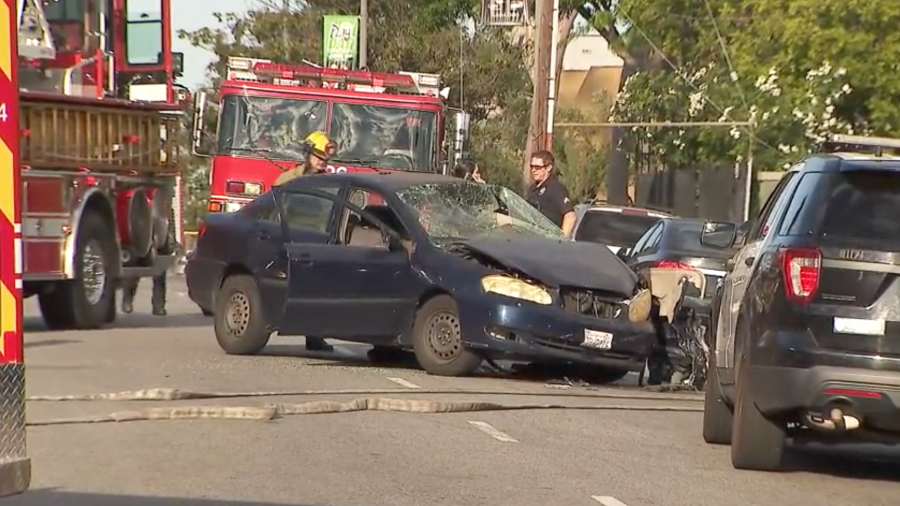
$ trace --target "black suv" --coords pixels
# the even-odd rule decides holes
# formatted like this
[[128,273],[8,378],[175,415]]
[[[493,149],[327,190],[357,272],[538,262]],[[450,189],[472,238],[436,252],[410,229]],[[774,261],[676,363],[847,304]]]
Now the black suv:
[[[728,263],[728,272],[714,295],[710,338],[714,346],[707,383],[703,435],[708,444],[731,444],[732,463],[738,469],[779,470],[787,436],[833,437],[842,440],[870,440],[867,436],[896,438],[900,433],[900,200],[900,157],[882,155],[881,148],[900,149],[900,140],[836,136],[833,142],[845,147],[840,152],[809,155],[785,174],[755,219],[740,226],[719,223],[701,237],[708,246],[734,247],[735,236],[744,235],[740,251]],[[866,147],[876,149],[874,155],[860,153]]]

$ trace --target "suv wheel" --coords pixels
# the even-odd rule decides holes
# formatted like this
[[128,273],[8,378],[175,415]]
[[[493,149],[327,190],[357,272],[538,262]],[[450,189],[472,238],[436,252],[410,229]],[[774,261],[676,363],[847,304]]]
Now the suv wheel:
[[[748,394],[748,380],[739,374],[734,411],[734,417],[731,452],[733,466],[737,469],[768,471],[778,471],[782,466],[782,460],[786,437],[786,426],[782,423],[770,420],[762,414]],[[739,367],[738,370],[746,370],[746,367]]]
[[733,411],[726,403],[721,393],[721,388],[718,376],[714,351],[711,351],[709,359],[708,374],[706,383],[703,422],[703,438],[707,443],[721,445],[730,444],[732,440]]

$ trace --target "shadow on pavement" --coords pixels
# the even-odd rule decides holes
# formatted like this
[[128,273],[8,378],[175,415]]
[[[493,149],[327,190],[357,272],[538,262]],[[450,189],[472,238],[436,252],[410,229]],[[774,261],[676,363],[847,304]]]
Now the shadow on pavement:
[[215,505],[230,506],[313,506],[308,504],[235,501],[212,499],[196,499],[169,497],[153,497],[126,495],[116,495],[81,493],[57,491],[50,489],[30,491],[20,495],[3,499],[4,506],[118,506],[211,506]]
[[78,340],[64,339],[46,339],[41,341],[27,342],[24,343],[24,348],[28,349],[40,347],[46,347],[60,345],[73,344],[77,344],[82,342]]
[[[162,328],[206,327],[213,328],[211,319],[200,314],[170,314],[166,316],[154,316],[150,314],[142,314],[138,313],[127,315],[119,314],[115,322],[98,331],[113,331],[117,329],[139,329]],[[23,324],[23,331],[31,333],[51,332],[40,317],[25,317]],[[65,332],[80,332],[77,330],[68,330]],[[88,330],[93,333],[99,330]]]
[[803,441],[798,441],[791,445],[785,459],[785,471],[789,473],[794,472],[803,472],[827,475],[842,478],[891,482],[900,482],[900,469],[896,465],[898,458],[898,445],[870,444],[820,444]]

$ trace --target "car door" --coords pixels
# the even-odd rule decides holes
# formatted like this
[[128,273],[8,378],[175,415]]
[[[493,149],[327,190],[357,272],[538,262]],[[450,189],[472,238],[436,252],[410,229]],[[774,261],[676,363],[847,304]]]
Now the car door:
[[[323,240],[313,242],[296,237],[285,245],[289,263],[289,286],[281,333],[297,335],[312,335],[362,341],[376,341],[399,334],[403,311],[416,302],[412,287],[415,278],[406,249],[389,249],[388,244],[359,246],[344,244],[343,226],[348,222],[345,218],[348,209],[366,217],[371,222],[382,223],[355,205],[338,196],[315,194],[308,192],[284,192],[282,210],[287,227],[291,229],[314,226]],[[291,208],[305,208],[301,215],[319,210],[319,220],[289,220]]]
[[288,265],[279,213],[274,194],[270,193],[259,198],[243,210],[253,221],[248,230],[249,234],[247,238],[248,264],[258,284],[266,319],[278,329],[280,325],[287,292]]
[[723,297],[719,311],[717,325],[715,350],[717,366],[730,371],[721,376],[724,382],[729,382],[733,379],[734,357],[735,335],[737,319],[748,282],[755,267],[756,260],[774,220],[780,213],[792,192],[799,166],[795,166],[781,179],[754,221],[743,245],[734,258],[731,271],[724,278]]

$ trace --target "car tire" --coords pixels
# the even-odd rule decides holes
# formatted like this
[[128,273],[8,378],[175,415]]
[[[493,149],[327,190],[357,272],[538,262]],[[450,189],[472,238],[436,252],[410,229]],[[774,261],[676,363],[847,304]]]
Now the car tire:
[[[48,292],[39,294],[39,304],[45,324],[52,330],[79,329],[96,329],[115,319],[115,283],[113,266],[118,260],[114,235],[109,232],[110,226],[100,213],[87,211],[80,222],[75,243],[74,269],[77,274],[75,279],[59,282]],[[88,280],[88,273],[92,279]]]
[[[748,394],[748,380],[739,373],[734,410],[734,418],[732,431],[731,452],[732,463],[735,469],[766,471],[777,471],[781,469],[786,439],[786,426],[782,423],[768,419],[762,414]],[[746,370],[746,367],[739,367],[739,371]]]
[[217,340],[222,350],[231,355],[255,355],[264,349],[270,339],[272,332],[265,319],[257,284],[253,278],[247,275],[234,275],[225,279],[215,298],[216,308],[214,315],[214,328]]
[[464,376],[475,372],[482,362],[482,357],[465,348],[462,341],[460,319],[455,301],[448,295],[439,295],[428,300],[417,311],[413,328],[413,350],[419,365],[430,374],[444,376]]
[[718,376],[714,353],[710,353],[708,372],[705,390],[703,425],[702,431],[704,440],[709,444],[722,445],[730,444],[732,439],[733,413],[721,393],[721,387]]

